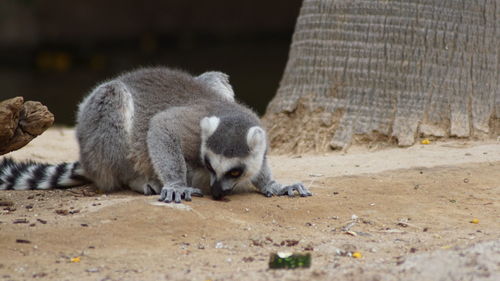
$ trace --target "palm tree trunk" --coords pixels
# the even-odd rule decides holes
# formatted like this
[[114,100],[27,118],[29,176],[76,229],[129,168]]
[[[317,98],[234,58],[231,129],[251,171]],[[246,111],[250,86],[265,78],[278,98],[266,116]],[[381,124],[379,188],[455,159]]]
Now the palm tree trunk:
[[468,0],[304,0],[296,26],[286,68],[277,93],[269,105],[264,120],[268,127],[271,143],[280,152],[324,151],[331,148],[346,148],[353,142],[396,142],[402,146],[412,145],[419,136],[482,138],[499,135],[500,126],[499,55],[499,0],[472,1]]

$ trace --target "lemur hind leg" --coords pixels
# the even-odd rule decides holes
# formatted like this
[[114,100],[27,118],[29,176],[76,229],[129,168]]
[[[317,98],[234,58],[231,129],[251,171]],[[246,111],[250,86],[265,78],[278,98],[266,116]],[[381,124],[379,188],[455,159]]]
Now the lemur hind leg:
[[138,177],[128,182],[128,186],[129,186],[131,190],[141,193],[145,195],[156,195],[160,194],[162,186],[159,182],[155,181],[147,180],[146,178],[142,177]]
[[102,191],[106,192],[125,188],[129,180],[137,176],[128,158],[130,131],[132,126],[134,114],[134,106],[131,94],[123,83],[119,81],[110,81],[99,86],[80,104],[77,119],[76,133],[80,148],[80,162],[88,178]]

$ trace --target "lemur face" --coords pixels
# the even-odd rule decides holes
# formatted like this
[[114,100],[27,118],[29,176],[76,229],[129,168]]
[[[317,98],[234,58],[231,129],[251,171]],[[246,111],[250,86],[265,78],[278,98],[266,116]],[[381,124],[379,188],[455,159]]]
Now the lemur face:
[[[210,174],[210,187],[211,193],[214,199],[219,199],[228,194],[240,183],[250,180],[258,175],[261,169],[265,155],[266,149],[266,145],[265,133],[263,129],[257,126],[246,128],[239,127],[230,122],[225,125],[221,125],[221,120],[216,116],[203,118],[200,124],[202,130],[201,153],[201,159],[203,164]],[[208,140],[215,134],[220,134],[218,138]],[[225,123],[231,120],[224,120]],[[225,148],[223,150],[219,149],[221,147]]]
[[235,186],[252,175],[249,174],[244,163],[237,158],[225,158],[224,156],[215,154],[211,151],[206,151],[204,159],[204,164],[210,175],[210,187],[211,193],[214,199],[219,199],[228,194],[233,190]]

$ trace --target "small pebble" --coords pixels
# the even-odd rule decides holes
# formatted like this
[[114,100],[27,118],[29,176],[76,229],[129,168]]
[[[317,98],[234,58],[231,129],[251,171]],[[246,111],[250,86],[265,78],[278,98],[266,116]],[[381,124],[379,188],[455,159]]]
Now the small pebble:
[[88,268],[90,269],[86,269],[86,272],[92,273],[96,273],[101,271],[97,268]]
[[244,256],[243,261],[247,263],[248,262],[252,262],[256,259],[252,257],[245,257]]
[[69,211],[67,210],[61,209],[57,209],[59,210],[55,210],[55,213],[59,215],[68,215],[69,213]]

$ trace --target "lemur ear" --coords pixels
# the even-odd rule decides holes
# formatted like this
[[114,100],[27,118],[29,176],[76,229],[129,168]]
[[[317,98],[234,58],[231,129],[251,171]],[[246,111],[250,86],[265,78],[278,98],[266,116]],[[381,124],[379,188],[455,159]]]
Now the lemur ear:
[[247,143],[249,147],[252,152],[265,152],[267,144],[266,139],[266,134],[265,132],[262,128],[258,126],[254,126],[249,129],[247,135]]
[[216,71],[210,71],[202,74],[196,77],[195,79],[202,82],[207,86],[226,99],[230,101],[234,101],[234,92],[230,83],[229,82],[229,76],[224,73]]
[[204,117],[200,122],[201,131],[203,139],[204,138],[208,138],[214,133],[218,126],[220,122],[220,120],[217,116],[214,116],[210,117]]

